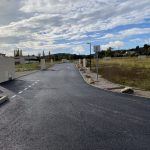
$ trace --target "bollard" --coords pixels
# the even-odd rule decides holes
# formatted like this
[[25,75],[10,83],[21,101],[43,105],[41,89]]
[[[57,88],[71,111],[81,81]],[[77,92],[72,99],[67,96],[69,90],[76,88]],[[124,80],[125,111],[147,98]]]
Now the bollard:
[[83,60],[83,67],[86,68],[87,64],[87,62],[85,58]]
[[46,68],[45,59],[41,59],[40,64],[41,62],[41,70],[46,70]]

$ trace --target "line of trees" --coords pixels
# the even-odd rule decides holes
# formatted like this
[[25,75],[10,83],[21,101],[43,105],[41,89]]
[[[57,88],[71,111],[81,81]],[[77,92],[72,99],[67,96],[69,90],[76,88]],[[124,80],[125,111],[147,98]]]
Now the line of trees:
[[23,56],[22,51],[21,49],[16,49],[18,50],[14,50],[14,57],[16,57]]
[[[114,49],[110,47],[105,51],[101,51],[99,52],[99,56],[100,58],[107,57],[123,57],[132,56],[130,57],[134,56],[145,55],[150,56],[150,45],[146,44],[145,43],[143,47],[136,46],[136,48],[134,48],[126,50],[112,50]],[[46,56],[44,51],[44,49],[41,56],[41,53],[38,54],[37,59],[39,59],[44,58],[48,60],[52,59],[56,61],[64,59],[71,60],[81,59],[86,58],[94,58],[95,54],[89,55],[82,55],[72,54],[64,53],[52,54],[49,52]],[[18,50],[20,49],[14,51],[14,56],[22,56],[22,50]]]
[[136,46],[136,48],[134,48],[126,50],[114,50],[110,47],[105,51],[103,51],[99,52],[99,57],[119,57],[134,56],[145,55],[150,56],[150,45],[146,44],[145,43],[143,47]]

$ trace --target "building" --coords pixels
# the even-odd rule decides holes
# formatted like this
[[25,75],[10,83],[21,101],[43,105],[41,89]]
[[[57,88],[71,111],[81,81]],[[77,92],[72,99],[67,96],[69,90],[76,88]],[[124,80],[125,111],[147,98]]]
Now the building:
[[62,63],[68,63],[70,61],[66,59],[62,59]]
[[24,57],[16,56],[18,57],[14,57],[15,61],[15,64],[25,64],[25,58]]
[[3,82],[14,79],[15,77],[15,66],[14,59],[9,57],[0,56],[0,83]]
[[39,58],[38,60],[37,56],[16,56],[15,58],[14,56],[15,62],[15,64],[21,64],[32,63],[39,62]]
[[5,54],[0,53],[0,57],[5,57]]

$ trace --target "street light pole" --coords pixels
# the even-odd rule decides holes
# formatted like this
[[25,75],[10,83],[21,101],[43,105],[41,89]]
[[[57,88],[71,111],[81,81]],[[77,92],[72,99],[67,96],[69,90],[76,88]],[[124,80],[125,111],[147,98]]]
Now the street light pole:
[[90,71],[91,69],[91,53],[92,45],[90,41],[89,43],[86,43],[90,45]]

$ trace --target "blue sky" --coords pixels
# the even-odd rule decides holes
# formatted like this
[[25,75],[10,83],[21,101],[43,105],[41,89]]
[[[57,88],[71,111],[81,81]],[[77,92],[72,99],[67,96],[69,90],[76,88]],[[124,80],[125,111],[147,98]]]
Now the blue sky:
[[150,0],[139,1],[135,0],[65,0],[1,0],[0,7],[0,52],[5,53],[8,55],[13,55],[13,50],[18,48],[23,49],[23,55],[32,54],[37,54],[45,50],[45,54],[51,51],[51,53],[58,53],[60,52],[82,54],[89,54],[89,46],[85,43],[90,42],[94,45],[100,44],[102,50],[105,50],[110,46],[116,49],[126,49],[138,46],[136,45],[143,46],[144,43],[150,44]]

